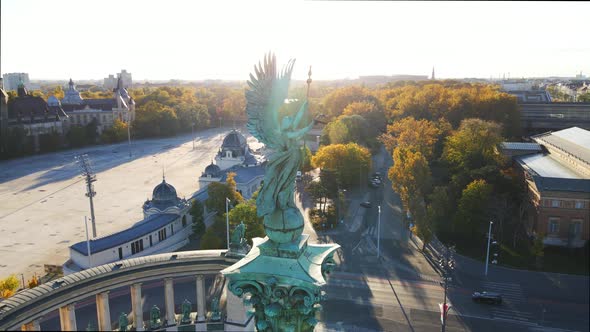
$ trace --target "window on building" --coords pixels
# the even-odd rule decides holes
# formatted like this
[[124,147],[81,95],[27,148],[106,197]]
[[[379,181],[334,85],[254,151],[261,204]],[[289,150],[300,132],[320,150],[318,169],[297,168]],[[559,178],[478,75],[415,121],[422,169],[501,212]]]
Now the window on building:
[[123,254],[122,247],[119,247],[118,250],[119,259],[123,259]]
[[570,229],[571,235],[574,237],[578,237],[580,234],[581,236],[581,231],[582,221],[578,219],[574,219],[570,224]]
[[187,222],[186,220],[186,216],[187,215],[183,216],[182,221],[182,226],[183,228],[186,227]]
[[548,230],[549,234],[556,235],[559,233],[559,218],[550,218],[549,221],[549,228]]
[[575,203],[575,207],[576,209],[580,209],[584,208],[584,202],[580,201],[576,201]]
[[132,254],[133,255],[142,251],[143,251],[143,239],[139,239],[141,240],[136,241],[131,244]]
[[161,229],[158,233],[158,237],[160,242],[166,239],[166,228]]
[[560,207],[560,201],[558,200],[552,200],[551,203],[551,207],[558,208],[556,207]]
[[152,236],[150,233],[149,238],[150,247],[153,246]]
[[171,236],[174,235],[174,229],[173,224],[169,225],[171,226]]

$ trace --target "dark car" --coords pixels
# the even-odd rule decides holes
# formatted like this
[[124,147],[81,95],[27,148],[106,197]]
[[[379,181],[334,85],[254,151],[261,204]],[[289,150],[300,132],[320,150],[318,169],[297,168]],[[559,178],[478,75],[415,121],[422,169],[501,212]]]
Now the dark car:
[[482,291],[484,292],[474,292],[472,295],[472,299],[474,302],[478,302],[492,304],[501,304],[502,302],[502,298],[501,294],[497,293]]
[[368,201],[360,203],[360,206],[367,208],[371,208],[372,206],[372,204]]

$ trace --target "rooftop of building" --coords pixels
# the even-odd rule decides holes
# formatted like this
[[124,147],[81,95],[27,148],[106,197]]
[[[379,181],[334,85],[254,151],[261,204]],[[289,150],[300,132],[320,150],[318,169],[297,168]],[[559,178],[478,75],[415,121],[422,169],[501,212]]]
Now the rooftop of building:
[[574,157],[590,166],[590,131],[577,127],[570,128],[554,132],[549,132],[531,137],[534,141],[547,147],[554,147]]
[[532,175],[550,178],[577,179],[584,179],[584,176],[566,165],[563,164],[549,154],[535,154],[533,155],[529,155],[516,157],[515,160],[528,172]]
[[224,172],[219,182],[225,182],[227,178],[227,173],[231,172],[236,173],[234,180],[238,183],[247,183],[256,177],[265,175],[266,165],[262,164],[263,165],[259,165],[250,167],[244,167],[240,165],[237,165],[226,170]]
[[[149,217],[143,221],[127,229],[102,237],[90,240],[90,252],[92,254],[113,248],[156,231],[161,228],[176,220],[179,216],[175,214],[157,214]],[[70,246],[70,248],[88,257],[87,245],[86,241],[82,241]]]
[[542,151],[542,149],[541,145],[537,143],[519,142],[502,142],[499,146],[503,149],[510,150],[531,151]]

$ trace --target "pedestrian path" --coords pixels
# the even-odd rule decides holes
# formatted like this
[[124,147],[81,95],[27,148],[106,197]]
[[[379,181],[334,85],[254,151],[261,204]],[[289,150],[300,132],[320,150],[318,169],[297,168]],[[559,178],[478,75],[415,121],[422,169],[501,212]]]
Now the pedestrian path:
[[523,292],[521,286],[517,283],[483,281],[483,286],[486,291],[498,293],[502,295],[502,305],[492,307],[491,310],[493,318],[508,320],[515,320],[524,322],[528,322],[534,319],[532,314],[528,312],[518,310],[514,307],[517,305],[527,303]]

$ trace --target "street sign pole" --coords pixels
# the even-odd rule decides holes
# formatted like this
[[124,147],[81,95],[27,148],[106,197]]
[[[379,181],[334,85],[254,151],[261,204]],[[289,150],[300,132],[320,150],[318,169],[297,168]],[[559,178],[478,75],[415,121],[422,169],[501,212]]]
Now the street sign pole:
[[488,235],[487,252],[486,257],[485,272],[485,276],[487,276],[488,270],[489,253],[491,237],[491,230],[493,222],[491,221],[490,220]]
[[377,243],[377,258],[380,258],[380,234],[381,216],[381,208],[382,207],[378,206],[378,222]]

